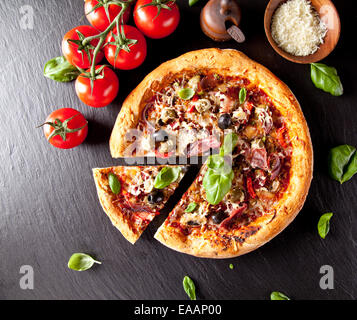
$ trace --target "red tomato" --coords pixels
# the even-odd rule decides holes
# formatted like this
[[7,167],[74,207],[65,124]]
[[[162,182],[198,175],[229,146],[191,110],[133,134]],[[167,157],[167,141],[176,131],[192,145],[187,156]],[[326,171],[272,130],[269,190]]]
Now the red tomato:
[[[81,39],[80,38],[77,32],[78,30],[85,37],[92,36],[100,34],[96,29],[91,26],[82,25],[84,26],[79,26],[69,31],[64,37],[62,43],[62,50],[63,54],[67,61],[73,65],[83,69],[87,69],[91,66],[91,62],[89,60],[87,52],[88,52],[90,56],[90,60],[94,59],[93,58],[93,53],[94,49],[88,48],[83,48],[77,44],[67,40],[73,40],[77,41]],[[104,56],[103,52],[101,50],[97,56],[96,60],[96,64],[100,62]],[[90,42],[90,45],[96,47],[99,41],[98,39],[95,39]]]
[[57,148],[66,149],[74,148],[79,145],[84,141],[87,136],[88,131],[88,127],[87,122],[83,115],[78,111],[74,109],[70,108],[63,108],[55,111],[49,115],[44,126],[44,133],[50,144],[51,144]]
[[[121,12],[122,8],[120,5],[114,4],[109,4],[108,9],[110,20],[109,22],[105,9],[105,5],[98,8],[94,10],[92,9],[99,3],[104,1],[92,0],[85,0],[85,13],[90,24],[97,29],[101,31],[105,31],[118,14]],[[130,14],[130,7],[128,7],[122,17],[124,24],[128,21]]]
[[134,9],[134,20],[136,25],[140,31],[144,33],[148,37],[156,39],[163,38],[171,34],[177,27],[179,23],[180,19],[180,14],[178,6],[173,2],[168,2],[164,4],[171,8],[171,10],[161,8],[160,14],[157,16],[159,8],[157,6],[153,5],[141,8],[143,6],[154,2],[151,0],[138,0]]
[[[145,38],[139,30],[132,26],[127,25],[123,25],[124,34],[127,41],[134,40],[138,41],[134,44],[128,44],[130,52],[128,52],[118,43],[117,45],[112,44],[106,45],[104,48],[106,58],[110,64],[116,68],[124,70],[128,70],[136,68],[141,65],[144,61],[146,57],[147,51],[147,46]],[[111,32],[109,33],[106,39],[106,43],[117,42],[113,35],[117,36],[118,34],[117,27]],[[115,59],[116,54],[117,46],[118,45],[121,48],[116,58]]]
[[[110,104],[114,100],[118,93],[119,89],[119,81],[117,76],[114,71],[107,67],[103,67],[105,68],[101,71],[102,79],[95,79],[93,82],[93,88],[91,88],[91,80],[81,74],[76,80],[75,87],[77,95],[81,101],[87,105],[97,108],[104,107]],[[100,68],[102,66],[97,66],[96,69]],[[87,72],[91,72],[88,69]]]

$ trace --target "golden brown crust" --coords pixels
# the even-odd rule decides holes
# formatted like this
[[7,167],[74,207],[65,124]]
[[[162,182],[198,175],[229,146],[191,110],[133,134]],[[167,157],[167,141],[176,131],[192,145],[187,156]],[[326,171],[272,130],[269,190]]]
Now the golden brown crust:
[[138,240],[141,235],[141,233],[133,231],[130,226],[128,222],[124,217],[123,211],[121,212],[120,208],[113,204],[111,195],[106,191],[103,185],[108,184],[103,179],[102,171],[107,169],[102,169],[96,168],[92,170],[97,190],[98,197],[102,207],[105,212],[110,219],[112,223],[122,234],[130,243],[134,244]]
[[214,258],[228,258],[238,256],[251,251],[267,242],[283,230],[295,217],[301,209],[306,198],[312,177],[313,155],[311,140],[306,122],[298,102],[293,94],[285,84],[264,67],[250,59],[240,52],[233,50],[205,49],[187,53],[173,60],[166,62],[150,73],[128,97],[125,101],[115,124],[110,141],[111,156],[116,157],[122,156],[127,145],[124,141],[125,133],[131,128],[135,128],[137,124],[146,101],[152,96],[152,89],[157,91],[166,85],[175,75],[187,70],[209,69],[213,72],[223,75],[240,76],[246,78],[253,84],[260,88],[271,98],[272,102],[284,118],[293,149],[291,158],[290,181],[286,191],[275,207],[274,212],[256,220],[251,224],[246,236],[240,241],[240,231],[236,231],[235,238],[229,235],[231,240],[225,242],[217,241],[217,237],[209,232],[200,237],[189,236],[183,238],[180,231],[165,224],[160,227],[154,237],[167,246],[178,251],[201,257]]

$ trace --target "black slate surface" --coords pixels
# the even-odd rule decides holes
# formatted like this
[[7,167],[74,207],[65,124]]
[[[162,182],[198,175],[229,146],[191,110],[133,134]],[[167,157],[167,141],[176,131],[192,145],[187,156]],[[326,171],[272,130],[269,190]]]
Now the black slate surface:
[[[148,41],[149,49],[147,61],[137,70],[118,73],[121,84],[120,93],[115,103],[105,109],[93,109],[82,104],[75,95],[73,84],[59,84],[43,77],[42,70],[46,61],[61,54],[60,46],[63,33],[80,24],[83,14],[83,0],[1,0],[0,5],[0,47],[2,61],[0,65],[0,149],[0,299],[187,299],[182,287],[182,279],[187,273],[196,282],[198,299],[268,299],[271,290],[280,290],[295,299],[356,299],[356,239],[357,177],[341,186],[326,175],[326,161],[328,149],[336,145],[346,143],[357,146],[357,109],[356,55],[353,48],[357,7],[354,1],[334,1],[340,14],[342,25],[342,34],[337,48],[324,62],[337,68],[345,89],[343,97],[334,97],[315,88],[310,80],[309,66],[295,64],[284,60],[273,51],[264,34],[263,22],[264,10],[268,1],[239,0],[243,11],[242,28],[248,40],[242,44],[231,42],[218,44],[205,37],[199,27],[199,12],[205,1],[192,8],[188,7],[186,0],[179,0],[182,18],[179,28],[172,36],[162,40]],[[109,155],[108,141],[112,127],[123,100],[145,75],[162,62],[191,50],[215,46],[238,49],[267,67],[290,86],[300,102],[310,128],[315,152],[314,180],[304,208],[293,223],[281,234],[263,247],[245,256],[227,260],[205,260],[177,253],[159,244],[153,237],[164,216],[155,220],[135,246],[129,244],[113,226],[100,208],[91,174],[91,168],[121,164],[120,160],[113,160]],[[42,130],[34,128],[51,112],[59,107],[75,107],[89,119],[89,135],[85,143],[78,148],[66,151],[55,149],[46,142]],[[70,271],[66,265],[72,252],[88,252],[104,263],[84,273]],[[335,272],[335,290],[322,290],[319,286],[321,265],[331,265]],[[20,290],[20,265],[32,265],[35,276],[35,290]],[[334,212],[330,233],[324,241],[319,238],[316,227],[319,216],[328,211]],[[34,30],[20,29],[20,7],[30,5],[34,10]],[[234,264],[234,270],[229,269],[230,262]]]

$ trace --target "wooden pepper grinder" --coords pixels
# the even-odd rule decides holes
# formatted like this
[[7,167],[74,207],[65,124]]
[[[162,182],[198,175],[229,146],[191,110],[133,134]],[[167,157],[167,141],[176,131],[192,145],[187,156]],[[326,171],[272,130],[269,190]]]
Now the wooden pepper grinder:
[[[242,31],[238,27],[241,20],[241,12],[240,8],[235,0],[210,0],[202,10],[200,17],[201,28],[206,35],[216,41],[227,41],[233,38],[235,40],[240,43],[245,41],[245,37]],[[229,26],[228,24],[232,24]]]

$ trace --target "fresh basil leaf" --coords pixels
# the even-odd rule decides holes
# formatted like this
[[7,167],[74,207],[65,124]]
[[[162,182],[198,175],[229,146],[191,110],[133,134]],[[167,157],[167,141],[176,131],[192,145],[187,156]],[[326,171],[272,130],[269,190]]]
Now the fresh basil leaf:
[[331,177],[335,180],[339,181],[341,184],[347,181],[353,177],[353,175],[357,173],[357,155],[356,148],[352,146],[348,145],[340,145],[330,150],[328,162],[329,166],[329,173]]
[[220,154],[222,155],[231,154],[238,143],[238,135],[232,132],[225,135],[223,145],[220,150]]
[[195,284],[194,283],[190,277],[186,276],[185,276],[183,280],[183,287],[185,291],[191,300],[196,300]]
[[343,94],[343,87],[340,79],[337,73],[337,71],[334,67],[330,67],[324,64],[320,63],[311,63],[311,77],[312,81],[316,87],[335,96],[339,96]]
[[86,254],[82,253],[74,253],[70,258],[68,262],[68,268],[69,268],[76,271],[84,271],[90,269],[95,263],[100,264],[102,263],[100,262],[95,260],[90,256]]
[[47,62],[44,68],[44,76],[53,80],[60,82],[69,82],[74,80],[79,76],[80,72],[76,67],[72,65],[62,56],[51,59]]
[[330,228],[330,220],[333,215],[333,213],[324,213],[320,218],[318,222],[318,232],[321,238],[324,239],[328,233]]
[[342,178],[342,182],[340,183],[343,183],[349,180],[356,174],[357,170],[357,152],[355,152],[352,157]]
[[232,264],[230,264],[229,267],[232,271],[234,269],[234,265]]
[[206,162],[206,166],[211,169],[215,171],[215,173],[220,174],[226,174],[230,173],[232,169],[232,165],[230,161],[229,163],[230,158],[226,158],[218,154],[215,154],[208,157]]
[[194,96],[195,92],[193,89],[189,88],[184,88],[186,89],[181,89],[178,93],[179,97],[184,100],[189,100]]
[[272,300],[289,300],[291,299],[284,294],[280,292],[276,291],[275,291],[271,293],[270,298]]
[[234,176],[233,170],[225,174],[221,173],[209,168],[205,174],[203,181],[203,186],[206,193],[206,200],[211,204],[215,205],[222,201],[225,195],[230,191],[232,183]]
[[245,88],[241,88],[240,92],[239,93],[239,100],[240,104],[243,104],[245,102],[246,98],[247,92]]
[[192,6],[196,4],[199,0],[189,0],[189,6]]
[[194,202],[193,202],[189,204],[185,210],[185,212],[190,213],[192,212],[197,208],[198,204]]
[[207,167],[212,169],[217,170],[221,169],[224,165],[224,157],[218,154],[214,154],[214,155],[209,156],[206,163]]
[[109,173],[108,176],[108,180],[111,191],[115,194],[119,194],[121,190],[121,184],[119,180],[115,174],[111,173]]
[[162,189],[169,185],[173,182],[177,180],[181,171],[181,167],[165,167],[163,168],[162,168],[158,175],[156,177],[154,183],[154,187],[157,189]]

